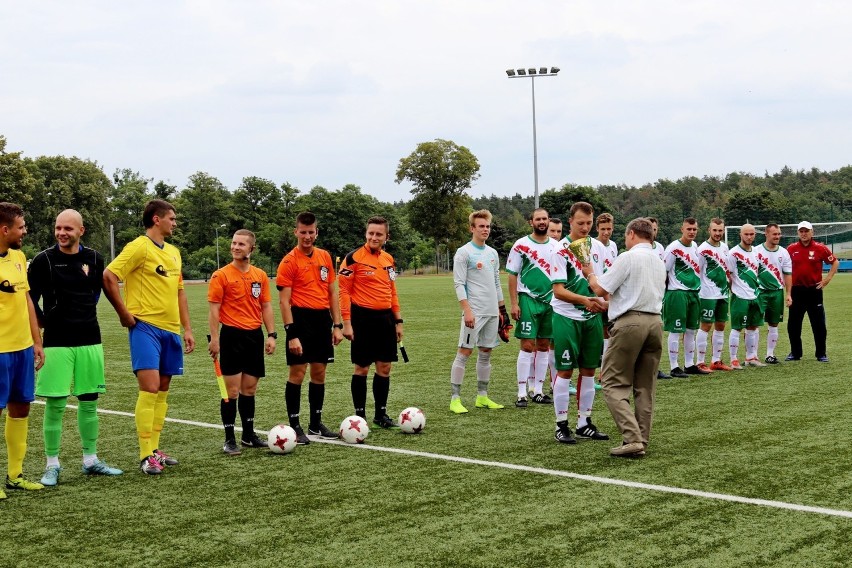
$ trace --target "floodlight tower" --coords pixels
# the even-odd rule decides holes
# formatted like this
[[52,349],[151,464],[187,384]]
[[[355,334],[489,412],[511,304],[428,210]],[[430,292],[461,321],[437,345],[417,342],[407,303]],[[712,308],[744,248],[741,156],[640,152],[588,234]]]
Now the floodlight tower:
[[558,67],[551,67],[549,71],[547,67],[540,67],[539,69],[533,68],[524,69],[522,68],[505,70],[508,78],[527,78],[531,79],[532,95],[532,112],[533,134],[534,164],[534,204],[535,208],[539,208],[539,189],[538,180],[537,147],[536,113],[535,104],[535,79],[538,77],[552,77],[557,75],[560,70]]

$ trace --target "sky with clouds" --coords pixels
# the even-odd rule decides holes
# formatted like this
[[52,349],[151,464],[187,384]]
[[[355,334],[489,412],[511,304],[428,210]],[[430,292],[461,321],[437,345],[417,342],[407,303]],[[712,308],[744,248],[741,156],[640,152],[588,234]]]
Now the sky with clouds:
[[123,167],[183,188],[192,173],[205,170],[234,190],[245,175],[290,182],[304,192],[317,184],[333,190],[352,182],[383,201],[408,200],[411,185],[394,183],[397,163],[420,143],[442,137],[468,147],[480,160],[481,176],[471,191],[472,196],[533,194],[532,96],[530,79],[507,79],[507,68],[558,66],[559,75],[535,79],[540,190],[570,183],[639,185],[659,179],[743,171],[761,174],[782,168],[834,170],[852,163],[852,66],[852,3],[841,1],[518,1],[482,0],[242,1],[60,2],[0,0],[0,133],[8,138],[7,151],[23,151],[26,156],[72,155],[97,161],[108,175]]

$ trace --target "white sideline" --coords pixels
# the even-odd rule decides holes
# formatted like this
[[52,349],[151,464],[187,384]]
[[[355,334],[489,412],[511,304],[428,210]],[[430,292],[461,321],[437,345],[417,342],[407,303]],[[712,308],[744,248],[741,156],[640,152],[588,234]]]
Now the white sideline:
[[[852,511],[810,506],[771,500],[751,498],[733,495],[616,479],[509,463],[490,461],[396,448],[367,445],[350,445],[341,441],[327,440],[312,436],[310,441],[368,450],[379,451],[474,465],[478,465],[580,480],[596,483],[709,499],[816,514],[848,518],[852,518]],[[165,421],[169,422],[213,429],[223,429],[222,425],[167,417]],[[98,413],[134,417],[133,413],[98,408]],[[76,405],[68,404],[68,408],[77,409]],[[34,404],[44,404],[44,401],[34,401]],[[236,426],[235,430],[239,431],[242,429]]]

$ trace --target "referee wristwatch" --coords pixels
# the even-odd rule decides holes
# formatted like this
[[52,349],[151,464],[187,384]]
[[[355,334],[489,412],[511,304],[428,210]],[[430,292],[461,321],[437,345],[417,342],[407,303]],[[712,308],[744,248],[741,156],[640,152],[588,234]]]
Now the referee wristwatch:
[[344,327],[344,324],[342,323],[336,323],[338,324],[333,324],[333,328],[341,329],[341,331]]
[[274,332],[269,332],[267,335],[268,338],[278,339],[278,336],[277,332],[273,331]]

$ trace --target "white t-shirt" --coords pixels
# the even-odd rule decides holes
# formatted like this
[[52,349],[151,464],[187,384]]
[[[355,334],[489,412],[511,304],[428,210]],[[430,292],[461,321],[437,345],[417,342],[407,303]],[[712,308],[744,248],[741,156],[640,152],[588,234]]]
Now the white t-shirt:
[[657,314],[661,313],[665,288],[666,270],[663,262],[648,243],[639,243],[618,257],[606,274],[598,277],[598,284],[610,294],[608,313],[610,320],[614,320],[626,312],[632,310]]

